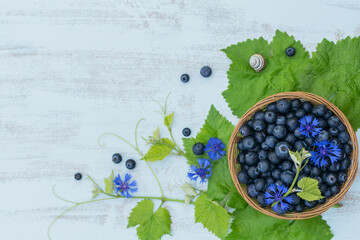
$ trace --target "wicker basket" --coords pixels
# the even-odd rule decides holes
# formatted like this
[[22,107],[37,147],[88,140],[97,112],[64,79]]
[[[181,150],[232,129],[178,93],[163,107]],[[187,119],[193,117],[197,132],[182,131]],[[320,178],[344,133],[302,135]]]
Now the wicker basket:
[[[339,202],[351,186],[356,176],[358,168],[358,155],[359,153],[357,139],[354,131],[345,115],[335,106],[327,100],[317,95],[305,92],[285,92],[270,96],[258,102],[242,116],[235,128],[230,139],[228,153],[228,160],[230,173],[233,181],[237,189],[241,195],[246,201],[247,203],[257,210],[267,215],[278,218],[291,220],[312,218],[324,212]],[[317,206],[309,210],[305,210],[304,212],[296,213],[290,213],[282,215],[279,215],[273,211],[270,207],[264,208],[258,204],[256,199],[250,197],[247,193],[245,184],[240,184],[237,179],[237,175],[240,170],[240,164],[237,163],[236,159],[238,154],[237,143],[240,137],[238,133],[240,128],[247,120],[253,116],[255,112],[266,107],[267,105],[282,99],[303,99],[313,103],[314,104],[323,104],[329,109],[333,111],[336,116],[341,120],[346,127],[350,135],[351,141],[353,148],[352,156],[351,157],[352,163],[348,170],[348,180],[342,185],[339,193],[326,200],[326,203]]]

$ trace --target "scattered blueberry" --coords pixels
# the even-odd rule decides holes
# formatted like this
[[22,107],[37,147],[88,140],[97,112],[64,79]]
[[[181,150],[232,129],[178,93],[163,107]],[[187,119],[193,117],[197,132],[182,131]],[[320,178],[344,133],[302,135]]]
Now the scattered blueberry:
[[206,78],[211,76],[212,72],[211,68],[209,66],[205,66],[201,68],[200,72],[201,76]]
[[183,83],[187,83],[188,82],[190,78],[188,74],[182,74],[180,78]]
[[290,57],[294,56],[296,52],[295,48],[291,47],[288,47],[286,50],[286,55]]
[[127,169],[134,169],[136,165],[136,162],[132,159],[128,159],[125,164]]
[[182,130],[182,134],[186,137],[190,136],[191,134],[191,130],[189,128],[185,128]]
[[74,176],[75,179],[79,181],[80,180],[82,179],[82,174],[80,173],[76,173]]
[[122,156],[118,153],[116,153],[112,155],[112,161],[116,164],[120,163],[122,160]]
[[205,146],[201,143],[195,143],[192,148],[194,154],[196,155],[200,155],[204,154],[205,148]]

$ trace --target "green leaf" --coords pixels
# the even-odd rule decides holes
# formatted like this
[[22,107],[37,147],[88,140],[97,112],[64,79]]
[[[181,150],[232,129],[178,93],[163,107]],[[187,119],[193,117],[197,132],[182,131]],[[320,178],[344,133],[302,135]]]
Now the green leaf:
[[144,158],[144,160],[153,162],[155,161],[162,160],[172,153],[173,148],[174,150],[174,145],[172,141],[170,139],[166,138],[162,138],[161,141],[153,144],[145,155]]
[[199,156],[194,154],[192,150],[193,145],[198,142],[203,143],[205,146],[210,138],[215,137],[219,138],[226,146],[226,151],[227,149],[229,140],[234,129],[234,127],[225,117],[220,114],[212,104],[205,123],[198,133],[195,138],[183,138],[184,149],[185,151],[185,156],[188,160],[188,164],[198,165],[197,158],[208,158],[206,153]]
[[143,200],[137,204],[133,209],[130,214],[127,227],[134,227],[138,225],[137,230],[137,234],[140,240],[156,240],[161,239],[162,236],[168,234],[170,235],[170,228],[171,222],[170,215],[167,209],[163,208],[159,208],[154,214],[153,209],[154,205],[151,200]]
[[189,205],[189,204],[194,197],[189,195],[185,195],[185,202],[184,200],[185,206]]
[[95,185],[93,185],[92,195],[92,199],[95,199],[100,193],[101,192],[99,188]]
[[310,157],[311,157],[311,153],[303,148],[302,148],[300,152],[302,159],[304,160]]
[[297,151],[294,152],[289,150],[289,154],[294,163],[297,167],[300,166],[301,166],[303,160],[301,154]]
[[306,69],[301,76],[300,84],[301,90],[311,92],[329,100],[341,110],[346,116],[355,130],[360,127],[360,50],[360,37],[352,38],[348,37],[337,42],[336,44],[325,39],[317,45],[316,52],[312,53],[311,63]]
[[208,189],[207,194],[210,199],[214,200],[221,201],[227,196],[229,197],[229,201],[227,203],[228,206],[234,208],[241,209],[247,206],[246,202],[241,196],[237,190],[232,180],[229,170],[227,159],[228,158],[224,157],[218,160],[214,163],[212,175],[208,181]]
[[211,201],[204,193],[203,195],[199,196],[195,202],[195,222],[199,222],[203,224],[203,226],[209,230],[213,233],[218,237],[222,239],[226,236],[229,226],[230,217],[228,213],[224,208],[220,206],[215,202]]
[[153,133],[153,138],[158,141],[160,140],[160,133],[159,126]]
[[303,177],[298,183],[298,187],[302,189],[302,191],[297,193],[298,196],[308,201],[312,201],[319,200],[323,198],[324,198],[321,194],[320,189],[319,191],[318,181],[315,179],[307,177]]
[[179,187],[184,191],[184,192],[186,195],[193,196],[197,196],[197,194],[195,188],[194,188],[188,183],[184,183],[184,184]]
[[110,194],[113,193],[114,187],[114,173],[113,170],[109,178],[104,178],[105,186],[105,192]]
[[[309,54],[299,41],[295,41],[294,37],[290,36],[286,33],[277,30],[273,39],[270,44],[261,37],[259,39],[249,40],[231,46],[223,50],[232,62],[228,71],[229,87],[222,94],[228,104],[234,115],[240,117],[251,107],[260,100],[270,95],[281,92],[298,90],[300,74],[306,67],[309,63]],[[262,55],[265,59],[266,63],[264,70],[258,73],[253,70],[249,64],[249,60],[252,55],[257,53]],[[292,57],[286,56],[285,51],[290,45],[296,49],[296,54]]]
[[169,129],[171,127],[173,120],[173,118],[174,112],[170,114],[166,116],[165,116],[164,121],[165,127],[166,125]]
[[236,240],[240,239],[253,240],[277,240],[281,239],[292,240],[330,240],[333,236],[328,225],[320,216],[305,220],[297,220],[292,222],[285,220],[274,218],[263,214],[257,211],[250,206],[249,206],[242,210],[236,210],[233,214],[235,218],[231,225],[232,232],[226,237],[226,240]]

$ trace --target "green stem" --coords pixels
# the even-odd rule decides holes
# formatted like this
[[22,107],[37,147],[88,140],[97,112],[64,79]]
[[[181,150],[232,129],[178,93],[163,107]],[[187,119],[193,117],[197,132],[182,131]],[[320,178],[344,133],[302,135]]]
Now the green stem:
[[283,197],[285,198],[286,197],[291,193],[295,185],[298,178],[299,174],[301,170],[300,170],[298,167],[297,172],[293,181],[289,189],[284,195]]
[[183,155],[183,151],[181,149],[177,144],[173,137],[171,128],[169,126],[168,128],[171,138],[175,145],[177,149],[176,151],[180,154],[178,155]]
[[161,192],[162,198],[164,198],[164,195],[163,190],[161,186],[160,182],[157,177],[157,176],[147,161],[147,160],[144,159],[145,162],[154,176],[157,182]]

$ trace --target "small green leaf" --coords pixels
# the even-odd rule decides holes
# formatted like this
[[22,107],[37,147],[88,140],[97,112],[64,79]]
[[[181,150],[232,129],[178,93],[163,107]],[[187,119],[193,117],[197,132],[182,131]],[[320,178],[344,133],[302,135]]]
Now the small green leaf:
[[137,204],[132,210],[128,219],[128,223],[127,227],[134,227],[138,225],[137,230],[137,235],[140,240],[156,240],[161,239],[162,236],[168,234],[170,235],[170,228],[171,222],[170,215],[167,209],[163,208],[159,208],[154,214],[153,209],[154,205],[151,200],[143,200]]
[[294,152],[289,150],[289,154],[291,158],[297,167],[300,166],[301,166],[303,160],[299,152],[298,151]]
[[160,133],[159,126],[153,133],[153,138],[158,141],[160,140]]
[[160,160],[162,160],[168,156],[169,155],[170,155],[175,146],[171,140],[167,138],[162,138],[161,141],[153,144],[145,155],[143,159],[147,161],[151,161],[152,162]]
[[92,195],[92,199],[96,198],[100,193],[101,192],[99,188],[95,185],[93,185]]
[[324,198],[321,194],[320,189],[319,191],[318,181],[315,179],[307,177],[303,177],[298,183],[298,187],[302,189],[301,192],[298,192],[297,195],[303,199],[308,201],[312,201],[319,200],[323,198]]
[[340,208],[344,205],[339,203],[337,204],[336,204],[332,207],[335,208]]
[[195,188],[194,188],[188,183],[184,183],[184,184],[179,187],[184,191],[184,192],[186,195],[193,196],[197,196],[197,194]]
[[189,205],[189,204],[194,197],[193,196],[185,195],[185,206]]
[[170,114],[166,116],[165,116],[164,121],[165,127],[166,125],[169,129],[171,127],[173,120],[173,118],[174,112]]
[[228,213],[225,209],[209,199],[206,194],[202,194],[204,195],[199,196],[195,202],[195,222],[199,222],[203,224],[203,226],[213,233],[218,237],[222,239],[226,236],[229,226],[230,217]]
[[302,148],[300,152],[301,155],[303,160],[307,159],[307,158],[311,157],[311,153],[303,148]]
[[113,170],[109,178],[105,178],[104,180],[105,184],[105,192],[110,194],[113,193],[114,187],[114,173]]

